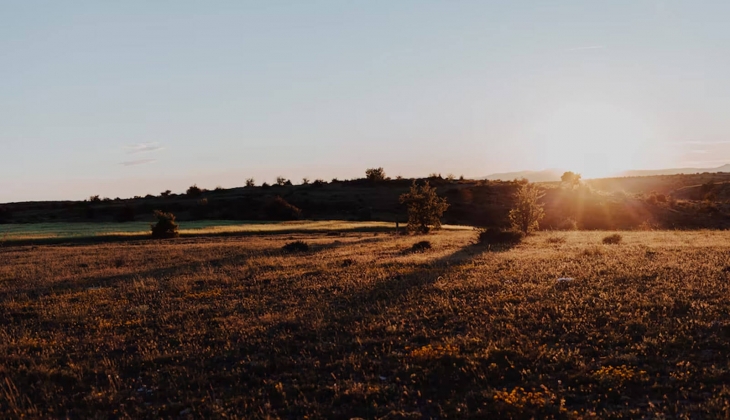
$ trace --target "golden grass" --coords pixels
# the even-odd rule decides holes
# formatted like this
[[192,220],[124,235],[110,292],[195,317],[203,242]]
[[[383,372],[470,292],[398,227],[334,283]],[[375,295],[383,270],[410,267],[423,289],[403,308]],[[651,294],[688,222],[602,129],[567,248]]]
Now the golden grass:
[[[194,238],[73,246],[21,246],[0,248],[0,411],[10,417],[61,417],[176,418],[180,416],[246,418],[430,418],[650,418],[673,417],[716,418],[730,414],[730,232],[711,231],[681,232],[621,232],[624,241],[617,245],[602,245],[602,238],[613,232],[541,232],[511,249],[493,250],[473,245],[475,232],[451,229],[427,237],[434,248],[418,253],[407,252],[421,237],[353,232],[336,238],[312,233],[239,237]],[[290,254],[280,248],[295,239],[310,243],[310,252]]]
[[[395,229],[395,224],[391,222],[356,222],[332,220],[322,221],[255,222],[217,221],[181,221],[179,233],[183,236],[200,236],[222,234],[249,233],[254,234],[258,233],[307,232],[325,232],[383,230]],[[12,224],[0,225],[0,244],[4,241],[22,241],[31,240],[94,237],[138,237],[150,235],[150,222],[129,222],[125,223],[99,222],[97,223],[56,223]],[[473,230],[471,226],[449,225],[444,225],[443,230]]]

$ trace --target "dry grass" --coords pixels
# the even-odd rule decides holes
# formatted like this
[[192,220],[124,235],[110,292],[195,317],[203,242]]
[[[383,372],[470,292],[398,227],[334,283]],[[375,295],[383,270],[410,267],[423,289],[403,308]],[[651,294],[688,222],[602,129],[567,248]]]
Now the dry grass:
[[[474,232],[448,231],[428,236],[433,248],[425,253],[404,253],[414,238],[379,234],[348,234],[334,238],[319,234],[181,239],[72,246],[3,247],[0,252],[0,411],[7,417],[136,418],[220,417],[241,418],[350,418],[550,418],[724,417],[730,413],[730,282],[730,232],[624,232],[621,247],[601,244],[606,232],[563,232],[560,241],[550,241],[548,232],[530,236],[514,248],[493,252],[473,244]],[[305,240],[312,248],[305,254],[287,254],[280,247],[294,240]],[[561,276],[575,280],[557,283]]]

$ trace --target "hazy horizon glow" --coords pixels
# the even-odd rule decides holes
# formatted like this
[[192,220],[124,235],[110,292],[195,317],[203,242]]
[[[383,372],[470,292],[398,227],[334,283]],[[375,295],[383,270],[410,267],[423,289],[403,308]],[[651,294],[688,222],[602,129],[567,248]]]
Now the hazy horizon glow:
[[676,167],[715,167],[730,162],[730,29],[726,24],[730,3],[703,4],[666,0],[590,3],[578,1],[451,2],[435,1],[304,2],[190,1],[63,2],[10,0],[0,7],[0,202],[83,198],[96,194],[110,197],[155,194],[167,189],[180,192],[193,183],[205,188],[242,186],[248,177],[271,183],[279,174],[292,180],[362,177],[367,167],[384,167],[389,176],[424,176],[432,172],[479,177],[493,173],[554,168],[577,171],[588,177],[606,176],[625,170]]

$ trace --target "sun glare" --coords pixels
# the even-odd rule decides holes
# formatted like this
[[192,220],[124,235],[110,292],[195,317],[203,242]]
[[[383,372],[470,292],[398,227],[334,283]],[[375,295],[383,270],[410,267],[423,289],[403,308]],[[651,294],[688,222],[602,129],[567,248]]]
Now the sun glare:
[[575,171],[580,173],[586,178],[604,177],[614,175],[622,171],[641,167],[646,164],[647,148],[652,139],[653,134],[648,125],[635,116],[623,110],[602,104],[572,104],[558,109],[534,127],[533,137],[540,142],[544,160],[543,165],[548,167]]

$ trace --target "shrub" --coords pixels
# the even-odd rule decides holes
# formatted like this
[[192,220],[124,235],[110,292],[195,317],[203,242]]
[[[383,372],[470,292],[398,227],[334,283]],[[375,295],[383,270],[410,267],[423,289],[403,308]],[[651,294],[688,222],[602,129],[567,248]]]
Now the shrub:
[[175,220],[175,216],[171,213],[164,212],[157,210],[153,213],[157,219],[157,223],[151,226],[152,238],[171,238],[179,236],[178,225]]
[[169,197],[171,194],[171,190],[167,190],[160,193],[161,198],[162,197]]
[[320,187],[326,184],[326,181],[325,181],[321,179],[317,179],[311,184],[316,187]]
[[135,220],[135,211],[133,207],[127,205],[127,206],[122,207],[117,215],[116,220],[119,222],[130,222]]
[[310,183],[310,179],[305,177],[302,180],[302,185],[309,185]]
[[514,245],[520,243],[524,237],[524,232],[513,230],[506,230],[494,228],[488,228],[479,231],[477,239],[479,244],[490,245]]
[[276,179],[276,185],[280,186],[284,186],[286,184],[286,180],[284,177],[280,176],[279,175]]
[[366,179],[370,180],[371,181],[382,181],[386,180],[386,175],[384,169],[381,167],[377,168],[370,168],[366,170]]
[[429,241],[421,241],[416,243],[411,247],[411,251],[414,252],[418,252],[430,249],[433,247]]
[[513,228],[520,231],[526,235],[539,228],[539,221],[543,218],[544,214],[543,205],[537,202],[543,196],[535,184],[524,182],[520,182],[521,185],[515,196],[515,207],[510,211],[509,216]]
[[253,187],[255,186],[255,182],[254,178],[247,178],[245,182],[245,187]]
[[409,232],[428,233],[431,228],[436,229],[440,228],[441,224],[440,219],[449,206],[445,198],[439,197],[436,193],[435,188],[430,186],[427,180],[420,187],[414,180],[408,193],[405,193],[400,196],[400,203],[407,205],[408,219],[408,225],[407,227]]
[[301,210],[289,203],[280,196],[276,196],[275,198],[266,203],[263,210],[267,218],[273,220],[296,220],[301,218]]
[[617,233],[616,234],[612,234],[607,236],[603,238],[602,242],[605,244],[617,244],[621,243],[622,239],[622,235],[621,235]]
[[580,174],[572,172],[573,171],[566,171],[561,177],[561,182],[572,188],[573,187],[580,184],[581,176]]
[[191,197],[196,197],[201,195],[203,191],[203,190],[196,185],[194,184],[187,189],[186,194]]
[[309,246],[306,242],[299,240],[297,241],[288,243],[282,247],[283,250],[287,252],[304,252],[309,251],[310,247]]
[[92,195],[94,196],[90,196],[89,201],[93,203],[97,203],[101,202],[100,196],[98,195]]
[[263,189],[267,189],[271,187],[270,186],[268,183],[264,182],[263,182],[261,186]]

